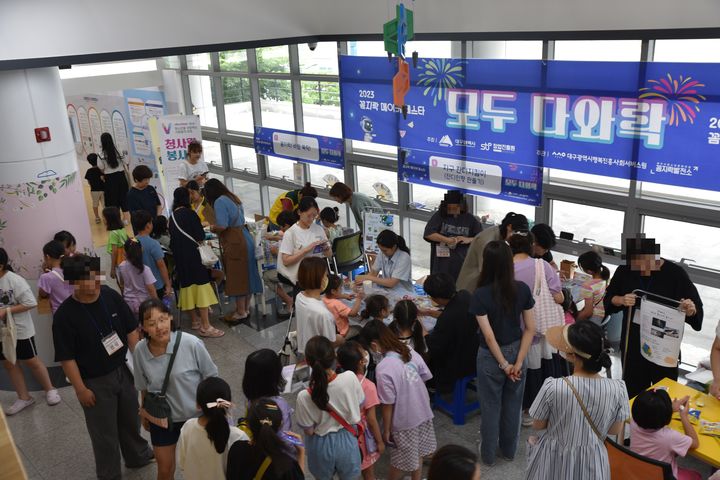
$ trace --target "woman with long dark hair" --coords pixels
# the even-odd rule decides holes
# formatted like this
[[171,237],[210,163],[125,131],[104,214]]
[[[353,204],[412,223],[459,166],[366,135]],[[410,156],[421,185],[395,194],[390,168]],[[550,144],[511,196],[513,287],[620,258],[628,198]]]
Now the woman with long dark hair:
[[[305,450],[300,436],[292,432],[283,430],[283,413],[276,401],[270,398],[260,398],[251,404],[248,411],[247,420],[249,428],[252,433],[252,440],[235,442],[228,453],[227,480],[248,480],[254,478],[268,480],[298,480],[304,478],[303,469],[305,458]],[[297,459],[287,453],[282,437],[287,437],[292,443],[297,453]],[[258,474],[264,468],[264,475]]]
[[120,208],[125,215],[128,211],[126,198],[129,188],[124,157],[117,149],[110,133],[105,132],[100,136],[102,150],[99,167],[103,173],[105,182],[104,201],[106,207],[112,206]]
[[254,241],[245,224],[244,211],[241,200],[217,179],[211,179],[206,182],[204,191],[207,201],[212,205],[215,212],[215,224],[210,226],[211,231],[218,234],[223,254],[223,265],[225,276],[225,295],[235,298],[236,308],[234,312],[225,316],[224,320],[231,324],[236,324],[249,317],[249,307],[251,295],[262,292],[262,283],[255,258],[255,250]]
[[219,303],[210,283],[211,279],[209,270],[203,265],[197,245],[205,240],[205,233],[197,215],[190,206],[190,199],[188,189],[179,186],[174,192],[174,198],[169,226],[171,240],[170,247],[175,259],[175,272],[180,285],[179,300],[179,308],[183,311],[189,311],[192,319],[192,329],[198,330],[200,336],[207,337],[221,337],[226,333],[213,327],[209,324],[209,306]]
[[355,373],[349,370],[336,375],[336,354],[332,343],[325,337],[315,336],[308,341],[304,349],[306,360],[312,371],[309,388],[300,392],[297,397],[296,420],[305,433],[309,471],[319,480],[330,480],[336,474],[342,480],[357,479],[360,475],[361,458],[357,438],[334,417],[339,417],[350,426],[356,426],[361,420],[360,406],[364,398],[364,393]]
[[377,236],[376,240],[380,253],[378,254],[369,274],[362,275],[358,275],[355,279],[356,284],[362,284],[363,281],[369,280],[378,285],[388,288],[395,288],[397,285],[406,290],[412,290],[412,262],[409,249],[404,238],[398,235],[393,230],[384,230]]
[[532,293],[526,284],[515,280],[512,253],[506,242],[494,240],[488,243],[483,252],[483,266],[477,288],[474,292],[470,307],[471,313],[475,314],[480,328],[480,346],[477,357],[478,393],[482,417],[480,450],[482,461],[488,465],[494,465],[498,446],[504,458],[513,459],[517,450],[526,368],[526,356],[531,345],[535,330]]

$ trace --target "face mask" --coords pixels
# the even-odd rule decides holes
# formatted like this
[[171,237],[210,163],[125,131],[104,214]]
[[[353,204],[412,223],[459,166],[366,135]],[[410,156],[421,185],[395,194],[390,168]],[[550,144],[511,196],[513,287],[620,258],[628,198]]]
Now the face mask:
[[323,291],[324,292],[327,288],[329,284],[329,280],[328,280],[327,276],[322,278],[324,279],[323,280],[321,284],[321,291]]
[[376,365],[380,363],[380,362],[383,358],[383,356],[381,353],[372,351],[371,353],[373,361]]

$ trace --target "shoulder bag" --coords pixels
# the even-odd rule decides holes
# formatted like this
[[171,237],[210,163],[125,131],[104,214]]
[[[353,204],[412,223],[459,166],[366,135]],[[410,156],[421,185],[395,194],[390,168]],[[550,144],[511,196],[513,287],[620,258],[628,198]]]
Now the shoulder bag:
[[[326,412],[334,419],[357,440],[361,458],[361,463],[364,459],[364,452],[366,451],[364,429],[362,423],[359,423],[353,427],[337,412],[332,407],[329,403],[328,403]],[[307,388],[308,393],[312,393],[312,388]]]
[[540,259],[535,259],[535,282],[533,292],[533,297],[535,301],[535,309],[536,335],[545,335],[548,329],[555,326],[560,326],[564,325],[564,313],[561,305],[555,303],[553,296],[549,289],[545,275],[545,270],[543,264],[544,260]]
[[213,267],[219,260],[218,256],[216,255],[211,246],[205,243],[199,243],[179,226],[178,222],[174,218],[173,212],[171,214],[171,218],[177,229],[184,235],[197,245],[198,251],[199,252],[202,264],[206,267],[209,268]]
[[606,436],[601,434],[589,414],[577,390],[567,377],[563,377],[563,379],[569,387],[577,400],[588,423],[599,440],[604,444]]
[[170,358],[165,375],[162,387],[160,393],[146,392],[144,397],[142,410],[143,416],[150,422],[163,428],[168,429],[172,426],[171,409],[166,396],[167,389],[171,372],[179,347],[182,331],[178,330],[174,344],[173,351]]

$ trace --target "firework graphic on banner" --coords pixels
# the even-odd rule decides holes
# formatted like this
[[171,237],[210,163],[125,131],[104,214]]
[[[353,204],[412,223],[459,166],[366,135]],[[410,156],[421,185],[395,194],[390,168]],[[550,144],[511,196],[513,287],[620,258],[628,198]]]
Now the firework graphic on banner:
[[707,98],[698,92],[698,89],[706,86],[691,77],[685,77],[681,74],[679,79],[675,79],[668,73],[666,76],[656,80],[652,79],[648,80],[649,86],[640,89],[641,94],[638,98],[645,99],[657,99],[666,101],[670,115],[668,124],[671,126],[678,126],[681,121],[684,123],[689,121],[692,125],[697,114],[700,110],[699,103]]
[[431,96],[433,99],[433,106],[437,106],[438,102],[445,99],[448,89],[463,87],[464,77],[463,69],[466,62],[449,59],[426,59],[420,61],[419,68],[422,70],[418,77],[417,85],[425,88],[423,92],[423,96]]

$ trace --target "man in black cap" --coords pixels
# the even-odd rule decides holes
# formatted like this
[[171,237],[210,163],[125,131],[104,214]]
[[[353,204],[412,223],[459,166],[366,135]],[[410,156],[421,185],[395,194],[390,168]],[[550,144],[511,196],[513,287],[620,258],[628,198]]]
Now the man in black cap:
[[474,238],[467,253],[456,283],[457,290],[465,290],[472,292],[476,289],[482,268],[483,258],[483,250],[488,243],[494,240],[508,240],[513,233],[518,232],[529,232],[528,220],[524,215],[510,212],[505,217],[499,226],[495,226],[484,230]]

